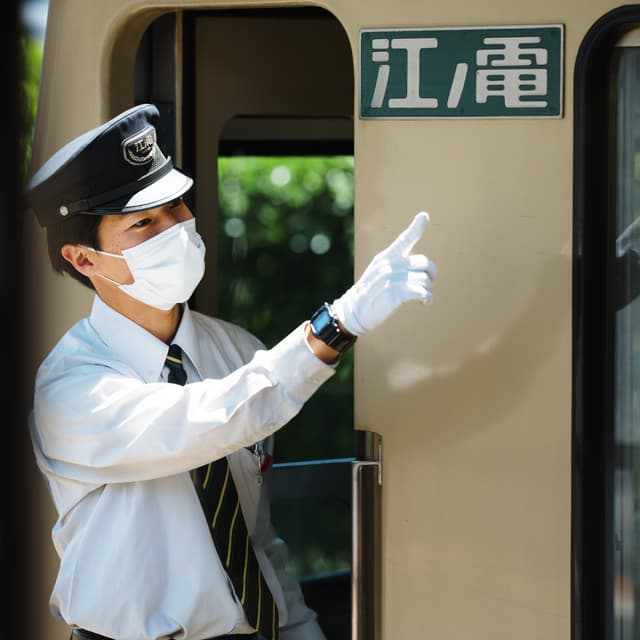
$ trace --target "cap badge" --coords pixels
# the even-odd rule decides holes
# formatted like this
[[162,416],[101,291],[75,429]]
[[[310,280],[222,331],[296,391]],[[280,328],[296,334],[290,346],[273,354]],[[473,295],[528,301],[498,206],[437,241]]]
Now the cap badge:
[[143,130],[125,139],[122,143],[122,148],[125,160],[132,165],[141,165],[150,162],[154,157],[156,145],[156,132],[154,126],[149,126]]

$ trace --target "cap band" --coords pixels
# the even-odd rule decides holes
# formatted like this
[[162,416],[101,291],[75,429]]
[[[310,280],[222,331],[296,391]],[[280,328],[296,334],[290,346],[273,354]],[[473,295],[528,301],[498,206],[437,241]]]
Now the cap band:
[[166,175],[173,169],[173,165],[171,157],[167,157],[165,162],[156,169],[137,180],[126,184],[118,188],[98,195],[90,198],[79,200],[70,204],[66,205],[67,215],[83,211],[89,211],[100,204],[110,202],[128,194],[137,192],[152,184]]

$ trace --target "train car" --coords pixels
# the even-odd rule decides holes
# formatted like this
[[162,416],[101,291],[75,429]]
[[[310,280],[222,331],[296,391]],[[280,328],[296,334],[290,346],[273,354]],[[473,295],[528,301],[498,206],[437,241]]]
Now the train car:
[[[276,523],[293,551],[292,567],[329,640],[463,640],[575,640],[640,638],[639,466],[635,464],[640,438],[640,231],[640,5],[617,5],[610,0],[517,2],[326,0],[50,0],[32,159],[33,172],[64,143],[135,104],[154,102],[161,112],[160,139],[176,163],[197,180],[188,197],[207,247],[207,274],[194,295],[194,308],[223,317],[235,313],[252,328],[279,332],[271,317],[295,327],[326,296],[339,294],[421,209],[431,214],[419,246],[438,266],[431,305],[405,305],[386,324],[357,341],[349,375],[327,390],[299,421],[278,433],[271,479]],[[25,306],[27,389],[40,362],[68,327],[88,313],[93,296],[50,270],[43,230],[27,216]],[[70,629],[50,615],[48,601],[58,564],[50,533],[56,517],[28,446],[23,467],[30,493],[25,638],[66,639]],[[282,195],[304,159],[306,194],[329,183],[334,200],[311,205]],[[263,280],[278,276],[281,290],[252,313]],[[247,199],[246,171],[272,195],[270,202]],[[300,259],[295,279],[277,269],[292,253]],[[249,226],[264,231],[255,248]],[[314,216],[313,234],[298,217]],[[320,513],[323,527],[303,526]],[[341,247],[327,270],[330,248]],[[277,220],[285,234],[268,233]]]

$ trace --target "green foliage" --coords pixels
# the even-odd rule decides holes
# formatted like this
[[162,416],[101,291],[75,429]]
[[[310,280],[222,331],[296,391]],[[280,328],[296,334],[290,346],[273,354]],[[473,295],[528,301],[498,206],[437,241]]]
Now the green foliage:
[[[220,204],[219,255],[220,316],[247,328],[260,338],[268,347],[272,346],[313,313],[323,301],[333,301],[353,283],[353,157],[334,157],[233,157],[219,159],[219,200]],[[307,403],[299,415],[280,431],[277,438],[277,461],[351,457],[353,445],[353,353],[349,352],[343,356],[334,376]]]
[[222,301],[235,320],[250,326],[270,346],[290,331],[292,321],[302,321],[325,300],[332,300],[352,282],[353,206],[353,163],[351,157],[273,158],[240,157],[219,159],[219,185],[221,217],[220,272]]
[[29,174],[32,150],[33,133],[37,109],[43,53],[43,41],[30,36],[23,27],[20,37],[20,53],[22,70],[21,93],[19,97],[22,127],[20,134],[20,155],[21,159],[20,174],[21,184],[25,183]]

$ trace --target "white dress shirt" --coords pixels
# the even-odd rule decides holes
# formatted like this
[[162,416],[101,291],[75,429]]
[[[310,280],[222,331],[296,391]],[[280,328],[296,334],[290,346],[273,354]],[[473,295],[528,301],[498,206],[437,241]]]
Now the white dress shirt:
[[255,453],[247,447],[267,438],[299,412],[304,403],[335,371],[310,352],[301,325],[269,351],[253,336],[237,326],[191,311],[186,304],[174,342],[182,346],[188,382],[184,387],[166,382],[165,359],[169,346],[106,305],[96,295],[90,316],[77,323],[57,344],[37,372],[30,429],[37,462],[46,479],[58,516],[51,535],[61,563],[50,601],[52,612],[68,623],[118,640],[200,640],[232,632],[251,632],[238,599],[229,590],[226,574],[216,553],[189,471],[227,455],[245,517],[264,576],[278,605],[282,640],[323,640],[313,612],[306,607],[297,582],[285,573],[286,547],[269,524],[268,503]]

